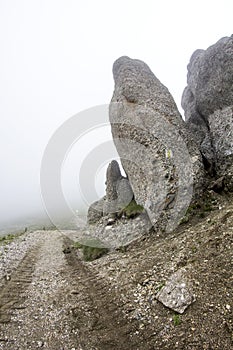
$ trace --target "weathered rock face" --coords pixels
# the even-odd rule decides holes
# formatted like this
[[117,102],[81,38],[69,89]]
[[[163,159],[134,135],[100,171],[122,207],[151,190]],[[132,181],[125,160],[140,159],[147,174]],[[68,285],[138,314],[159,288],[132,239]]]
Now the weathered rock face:
[[87,216],[87,220],[88,224],[94,224],[98,222],[103,216],[103,208],[105,200],[105,197],[104,197],[99,200],[91,204],[88,210]]
[[127,178],[123,177],[120,170],[119,165],[117,161],[113,160],[109,165],[107,169],[106,178],[106,196],[99,200],[95,202],[90,206],[88,211],[87,220],[89,224],[94,224],[98,222],[103,216],[108,216],[115,217],[118,212],[129,204],[133,198],[133,192],[129,182]]
[[130,185],[128,179],[124,178],[121,173],[118,162],[114,159],[109,165],[107,170],[106,181],[106,198],[103,210],[105,215],[110,214],[114,215],[130,203],[133,197],[133,193]]
[[192,290],[192,286],[188,276],[188,272],[184,269],[180,269],[171,276],[164,287],[157,293],[156,298],[167,307],[168,307],[177,312],[182,314],[188,306],[192,304],[195,300],[195,296]]
[[110,119],[113,139],[121,159],[122,164],[133,190],[136,201],[146,209],[154,225],[161,217],[167,230],[171,230],[179,221],[194,195],[199,195],[202,188],[204,171],[201,155],[177,109],[176,105],[167,88],[163,86],[144,62],[126,57],[121,57],[114,63],[113,72],[115,83],[115,89],[110,106]]
[[[233,99],[232,101],[232,106],[223,109],[219,109],[209,116],[208,120],[211,138],[213,147],[215,154],[216,166],[216,170],[219,177],[224,176],[225,180],[224,179],[226,189],[233,192]],[[232,77],[233,75],[233,64],[232,66]]]
[[209,47],[206,51],[202,50],[195,51],[190,60],[188,67],[187,86],[184,91],[182,98],[182,107],[184,108],[186,120],[189,127],[194,133],[199,144],[202,153],[217,172],[219,176],[223,175],[228,172],[232,173],[233,149],[233,115],[232,111],[233,101],[233,36],[220,39],[215,45]]
[[106,178],[106,199],[104,207],[104,212],[108,214],[109,213],[115,213],[116,211],[117,197],[118,199],[117,190],[117,183],[123,178],[121,174],[119,166],[117,162],[118,161],[112,161],[109,165],[107,169]]

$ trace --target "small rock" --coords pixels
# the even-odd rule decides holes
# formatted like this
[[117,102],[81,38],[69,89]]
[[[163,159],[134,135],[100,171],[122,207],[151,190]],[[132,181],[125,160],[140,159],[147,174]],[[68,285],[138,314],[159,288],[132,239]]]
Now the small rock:
[[43,341],[38,341],[37,343],[38,347],[41,347],[39,348],[43,347],[44,343]]
[[180,269],[171,276],[164,287],[157,293],[156,298],[159,301],[167,307],[179,313],[183,313],[187,307],[195,301],[195,297],[192,291],[191,284],[187,277],[187,271],[184,269]]
[[63,248],[63,253],[66,254],[70,254],[71,253],[71,249],[72,248],[68,247],[64,249]]
[[4,277],[6,281],[10,281],[11,280],[11,276],[7,274],[4,276]]
[[114,219],[116,218],[109,218],[107,222],[108,227],[109,226],[114,224],[116,220]]

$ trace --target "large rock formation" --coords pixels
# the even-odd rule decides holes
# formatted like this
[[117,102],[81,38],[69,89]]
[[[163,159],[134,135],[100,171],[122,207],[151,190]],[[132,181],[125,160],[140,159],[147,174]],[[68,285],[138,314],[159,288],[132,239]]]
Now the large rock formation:
[[220,176],[226,175],[226,183],[229,189],[233,188],[232,183],[233,167],[232,169],[233,157],[233,36],[220,39],[217,43],[205,50],[197,50],[191,57],[188,67],[187,86],[184,91],[182,99],[182,105],[184,109],[187,123],[189,127],[194,133],[199,144],[202,153],[210,167]]
[[201,155],[177,109],[176,105],[167,88],[163,86],[144,62],[126,57],[121,57],[114,63],[113,72],[115,83],[115,88],[110,107],[110,119],[113,138],[123,166],[133,190],[136,201],[147,210],[153,225],[163,220],[162,226],[168,230],[172,230],[179,222],[193,197],[202,191],[204,170]]

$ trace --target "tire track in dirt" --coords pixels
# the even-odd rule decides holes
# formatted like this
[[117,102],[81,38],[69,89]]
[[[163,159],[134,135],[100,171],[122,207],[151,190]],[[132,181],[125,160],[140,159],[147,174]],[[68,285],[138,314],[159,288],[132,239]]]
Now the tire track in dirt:
[[[74,242],[62,234],[51,233],[41,241],[28,250],[9,280],[4,281],[3,287],[0,291],[0,348],[8,350],[36,349],[41,347],[45,349],[54,350],[60,349],[69,350],[73,349],[78,350],[120,350],[143,349],[135,333],[138,328],[138,322],[127,320],[123,312],[124,303],[111,285],[86,263],[79,259],[74,249],[65,249],[73,246]],[[71,252],[64,255],[61,250]],[[41,299],[38,294],[41,293]]]
[[[83,350],[111,350],[109,349],[120,350],[141,349],[139,339],[135,335],[138,325],[135,321],[131,321],[124,316],[123,311],[123,302],[114,290],[110,288],[110,285],[86,264],[77,258],[76,250],[72,249],[66,256],[67,261],[70,269],[70,275],[72,278],[72,290],[74,305],[70,312],[72,316],[73,329],[78,329],[79,342]],[[65,237],[64,242],[65,247],[71,246],[73,242]]]
[[[8,323],[11,321],[12,314],[14,310],[22,308],[23,301],[24,301],[21,295],[27,288],[31,283],[32,279],[32,275],[36,264],[39,247],[39,245],[30,249],[19,264],[17,268],[10,277],[2,279],[1,284],[3,286],[0,291],[0,332],[1,330],[1,324]],[[4,339],[0,339],[0,341],[4,341]]]

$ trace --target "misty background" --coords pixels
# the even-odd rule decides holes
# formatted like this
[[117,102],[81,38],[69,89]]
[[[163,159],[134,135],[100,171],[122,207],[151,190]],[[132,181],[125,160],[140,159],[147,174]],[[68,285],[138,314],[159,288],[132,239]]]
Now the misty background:
[[[0,182],[0,234],[35,224],[43,225],[48,223],[40,187],[40,173],[41,163],[46,147],[58,128],[73,116],[79,113],[95,106],[109,104],[113,91],[112,64],[118,57],[125,55],[145,61],[163,84],[167,86],[174,98],[182,114],[180,103],[182,92],[186,84],[187,65],[191,55],[198,48],[205,49],[222,37],[232,35],[232,22],[233,4],[231,0],[213,1],[178,1],[147,0],[143,1],[123,0],[114,1],[101,0],[97,2],[93,0],[0,0],[0,114],[1,118],[0,139],[0,157],[1,161]],[[63,164],[61,179],[64,196],[74,213],[85,213],[88,205],[79,186],[79,173],[84,160],[92,150],[102,143],[111,140],[110,126],[104,125],[94,130],[87,131],[70,149]],[[100,164],[95,174],[96,193],[100,198],[104,192],[105,172],[108,159]],[[90,176],[87,172],[87,187]]]

